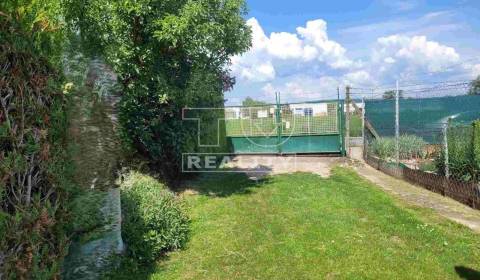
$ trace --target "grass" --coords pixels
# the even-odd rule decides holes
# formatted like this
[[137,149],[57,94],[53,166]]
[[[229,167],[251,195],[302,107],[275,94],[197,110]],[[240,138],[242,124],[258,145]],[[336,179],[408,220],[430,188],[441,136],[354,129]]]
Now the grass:
[[115,279],[436,279],[460,279],[460,275],[466,279],[478,279],[480,267],[480,237],[462,226],[447,221],[428,210],[409,207],[393,199],[348,169],[336,168],[330,178],[325,179],[313,174],[296,174],[271,177],[256,184],[240,174],[226,174],[205,176],[192,187],[193,191],[184,192],[183,196],[190,210],[192,229],[190,241],[184,250],[171,253],[151,269],[136,270],[123,266]]
[[355,114],[354,113],[351,117],[350,128],[350,136],[353,137],[361,137],[362,135],[362,118],[359,116]]

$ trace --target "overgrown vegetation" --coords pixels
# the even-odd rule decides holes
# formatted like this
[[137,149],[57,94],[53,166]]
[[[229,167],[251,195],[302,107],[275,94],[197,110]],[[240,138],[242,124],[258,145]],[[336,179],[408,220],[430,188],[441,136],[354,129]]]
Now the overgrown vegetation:
[[150,176],[144,175],[140,173],[132,172],[127,177],[122,186],[122,207],[124,219],[123,223],[122,234],[128,249],[128,258],[136,260],[141,265],[149,264],[155,261],[167,251],[179,249],[184,245],[188,237],[189,225],[189,221],[184,211],[182,204],[178,198],[162,184]]
[[[195,108],[203,107],[214,108],[223,108],[224,99],[223,92],[233,87],[234,80],[225,69],[232,55],[239,54],[247,50],[250,44],[250,31],[243,17],[247,9],[243,0],[172,0],[157,2],[146,0],[137,1],[131,0],[121,1],[69,0],[67,18],[78,26],[88,49],[94,49],[102,53],[118,75],[123,88],[120,119],[122,126],[124,139],[144,155],[148,156],[168,180],[178,180],[181,175],[181,155],[185,152],[194,152],[198,150],[197,135],[198,123],[182,120],[182,109],[186,107]],[[216,120],[217,112],[211,110],[212,118]]]
[[[466,182],[478,182],[480,178],[480,121],[476,121],[469,126],[452,124],[448,129],[447,139],[448,141],[448,154],[449,172],[451,177]],[[437,169],[440,174],[445,174],[445,151],[443,151],[436,160]]]
[[[427,144],[423,138],[413,135],[401,135],[399,138],[399,153],[400,159],[406,160],[416,158],[425,158],[425,148]],[[382,159],[392,159],[396,157],[396,142],[394,137],[382,137],[374,140],[369,147],[371,149],[370,152]]]
[[51,1],[25,0],[21,1],[1,1],[0,6],[0,235],[0,277],[11,279],[49,279],[58,278],[61,258],[65,253],[67,244],[66,225],[67,218],[66,203],[73,187],[70,178],[70,166],[67,153],[66,132],[68,123],[65,109],[66,103],[64,92],[68,92],[69,88],[64,86],[64,80],[61,71],[61,56],[64,44],[64,34],[61,26],[60,1]]

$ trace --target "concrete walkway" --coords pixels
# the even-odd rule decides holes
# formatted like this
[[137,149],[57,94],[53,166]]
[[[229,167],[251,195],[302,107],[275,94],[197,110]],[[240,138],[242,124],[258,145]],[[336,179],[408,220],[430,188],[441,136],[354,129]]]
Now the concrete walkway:
[[468,227],[474,231],[480,234],[480,211],[471,208],[452,199],[448,198],[436,193],[431,192],[419,186],[416,186],[402,180],[394,178],[379,171],[364,163],[360,163],[353,167],[357,172],[360,175],[389,193],[412,205],[432,209],[440,215],[451,220]]

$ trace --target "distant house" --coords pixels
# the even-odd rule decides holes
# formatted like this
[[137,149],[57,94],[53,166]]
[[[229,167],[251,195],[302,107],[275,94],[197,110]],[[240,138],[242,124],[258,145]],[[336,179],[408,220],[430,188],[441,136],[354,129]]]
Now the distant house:
[[292,113],[297,116],[325,116],[333,114],[335,114],[336,110],[336,104],[334,103],[319,103],[315,104],[311,103],[305,103],[301,104],[290,104],[289,107]]
[[[309,116],[313,117],[330,116],[335,116],[337,112],[337,102],[333,102],[329,103],[302,103],[285,105],[288,107],[283,107],[281,111],[285,110],[296,116]],[[257,119],[270,118],[274,116],[275,112],[275,106],[269,107],[232,107],[226,108],[225,113],[227,119],[251,119],[249,118]],[[356,102],[357,107],[362,109],[364,106],[364,104],[360,102]],[[353,105],[350,105],[350,112],[353,112],[355,109]],[[344,112],[346,112],[346,108],[344,108]]]

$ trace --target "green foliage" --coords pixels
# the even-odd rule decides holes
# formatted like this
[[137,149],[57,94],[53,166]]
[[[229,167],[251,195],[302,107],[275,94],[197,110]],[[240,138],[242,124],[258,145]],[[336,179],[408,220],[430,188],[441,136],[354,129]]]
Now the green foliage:
[[[390,100],[392,100],[396,98],[396,91],[394,90],[390,90],[383,93],[383,99]],[[403,90],[399,90],[399,98],[403,98],[404,96],[404,92]]]
[[[478,181],[480,174],[480,129],[479,120],[469,126],[459,125],[451,125],[448,130],[448,155],[449,171],[452,178],[468,182],[471,181]],[[436,160],[439,173],[444,174],[445,172],[445,151],[442,151],[442,154]]]
[[380,139],[375,139],[369,147],[370,151],[375,155],[384,160],[395,156],[395,140],[392,138],[378,138]]
[[251,181],[246,174],[218,174],[206,175],[199,181],[188,185],[199,194],[185,195],[194,224],[188,246],[183,250],[169,254],[167,258],[137,274],[128,266],[121,266],[113,279],[175,279],[406,279],[458,279],[454,266],[466,266],[478,271],[480,267],[480,239],[477,234],[465,227],[449,221],[428,209],[410,206],[391,196],[351,170],[336,167],[327,179],[314,174],[298,173],[268,177],[258,182]]
[[250,107],[261,106],[267,105],[267,103],[262,101],[254,100],[254,99],[250,97],[246,97],[245,100],[242,101],[242,106],[246,107]]
[[0,273],[9,279],[48,279],[57,278],[60,270],[59,261],[65,253],[68,242],[65,225],[68,219],[66,206],[72,186],[69,175],[69,165],[66,147],[67,117],[65,110],[66,99],[62,92],[64,79],[60,72],[64,35],[61,25],[60,1],[21,0],[0,2],[0,101],[0,205],[2,238],[0,242],[1,260]]
[[66,18],[80,29],[84,44],[103,53],[106,59],[113,67],[123,87],[123,98],[121,104],[120,120],[123,130],[123,138],[140,152],[150,158],[160,169],[166,178],[176,180],[181,176],[181,153],[198,151],[196,138],[198,126],[194,121],[182,121],[182,109],[186,107],[195,108],[203,107],[216,108],[223,108],[223,92],[232,88],[233,80],[225,70],[232,56],[246,51],[250,45],[250,30],[246,25],[243,17],[246,11],[244,0],[170,0],[158,2],[148,0],[102,1],[69,0]]
[[124,217],[122,229],[122,235],[128,247],[130,257],[135,259],[142,264],[147,264],[156,260],[161,256],[168,251],[181,248],[186,242],[188,235],[189,221],[178,198],[163,185],[151,177],[137,173],[131,173],[122,185],[122,210]]
[[480,76],[478,76],[475,80],[471,82],[470,87],[468,94],[471,95],[480,95]]
[[355,114],[354,113],[351,117],[350,122],[350,136],[353,137],[361,137],[362,135],[362,121],[361,117]]
[[[425,147],[427,144],[422,138],[414,135],[401,135],[399,139],[399,153],[400,159],[410,159],[419,157],[422,158],[425,156]],[[395,138],[391,137],[382,137],[384,138],[375,139],[370,146],[371,152],[377,156],[382,159],[391,159],[396,157],[396,143]]]
[[75,233],[83,233],[88,232],[95,229],[103,224],[103,216],[101,211],[99,211],[102,205],[105,201],[106,193],[97,191],[87,191],[76,196],[76,198],[72,201],[72,205],[70,206],[71,212],[72,217],[73,217],[71,225],[72,227],[71,231]]

